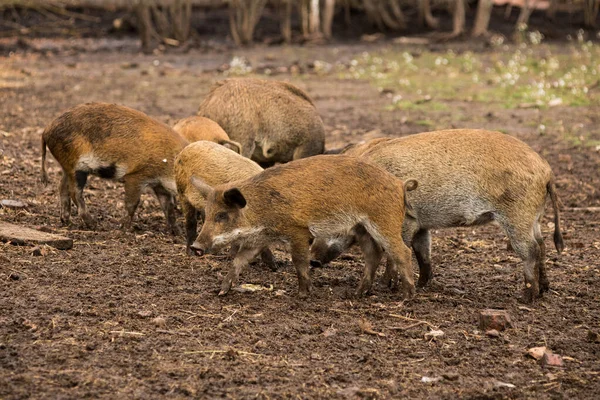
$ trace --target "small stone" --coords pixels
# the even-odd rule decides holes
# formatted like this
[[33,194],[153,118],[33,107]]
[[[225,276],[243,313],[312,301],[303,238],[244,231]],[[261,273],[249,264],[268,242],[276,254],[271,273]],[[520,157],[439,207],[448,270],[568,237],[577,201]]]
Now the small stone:
[[46,249],[45,249],[41,247],[37,246],[32,249],[31,254],[34,256],[45,256],[47,253]]
[[495,329],[491,329],[485,332],[488,337],[494,338],[498,338],[500,335],[500,333]]
[[310,357],[311,359],[316,360],[321,360],[322,358],[320,354],[316,353],[312,353]]
[[540,360],[548,349],[544,346],[540,346],[542,347],[535,347],[531,348],[527,351],[527,355],[528,355],[536,360]]
[[490,330],[494,329],[500,332],[508,328],[512,327],[512,323],[509,314],[504,310],[488,309],[480,311],[479,318],[479,327],[481,330],[486,332]]
[[21,201],[17,200],[6,199],[0,201],[0,205],[3,207],[7,208],[18,209],[26,208],[27,204]]
[[442,380],[442,377],[430,377],[424,376],[421,378],[421,382],[426,383],[433,383],[438,382]]
[[152,311],[148,310],[142,310],[137,313],[138,316],[145,318],[150,317],[152,315]]
[[12,272],[9,276],[11,280],[16,281],[20,280],[20,275],[16,273]]
[[551,367],[563,367],[564,365],[562,358],[560,355],[551,353],[547,351],[543,355],[541,362],[542,367],[546,368]]
[[157,317],[153,319],[152,318],[152,323],[158,327],[165,327],[166,325],[166,319],[162,317]]
[[459,379],[459,375],[458,373],[450,372],[446,372],[448,373],[443,373],[442,376],[445,379],[449,381],[456,381]]
[[600,342],[600,335],[597,333],[590,330],[588,330],[587,337],[587,338],[589,342],[598,343]]

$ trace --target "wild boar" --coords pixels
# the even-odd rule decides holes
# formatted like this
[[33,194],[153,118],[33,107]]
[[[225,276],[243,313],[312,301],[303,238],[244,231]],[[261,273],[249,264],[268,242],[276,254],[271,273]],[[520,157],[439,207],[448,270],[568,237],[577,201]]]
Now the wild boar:
[[[403,236],[406,243],[412,247],[419,265],[420,274],[417,286],[425,286],[432,277],[430,229],[479,225],[494,221],[500,225],[508,237],[513,248],[524,262],[525,290],[524,299],[530,302],[550,288],[545,267],[545,246],[540,227],[547,197],[551,200],[554,211],[554,244],[560,254],[564,246],[560,228],[558,202],[552,170],[547,162],[525,143],[509,135],[498,132],[469,129],[428,132],[399,138],[382,138],[356,145],[347,146],[342,152],[370,162],[385,169],[401,179],[408,177],[415,178],[419,183],[418,189],[407,196],[414,209],[404,222]],[[314,243],[312,249],[314,259],[321,263],[328,263],[354,242],[351,236],[328,242],[320,240]]]
[[[355,235],[365,255],[366,263],[363,276],[357,293],[362,296],[369,291],[383,252],[387,252],[393,263],[387,275],[391,286],[396,287],[400,276],[403,294],[410,298],[414,293],[410,251],[402,240],[401,232],[405,211],[404,187],[401,181],[378,167],[352,157],[338,155],[334,156],[316,156],[272,167],[248,179],[214,187],[198,179],[193,180],[194,185],[207,199],[205,222],[192,248],[201,253],[206,253],[230,244],[239,245],[239,250],[228,273],[221,286],[220,295],[226,294],[237,280],[242,269],[262,248],[275,241],[281,241],[290,245],[293,263],[296,269],[301,297],[306,296],[310,290],[309,265],[310,258],[309,247],[314,238],[328,238],[350,235]],[[417,183],[411,180],[409,185],[413,186]]]
[[203,140],[206,141],[211,141],[224,146],[240,154],[243,152],[240,143],[231,140],[225,131],[215,122],[207,118],[196,116],[192,116],[179,121],[173,126],[173,130],[179,134],[190,143]]
[[227,133],[231,139],[241,143],[243,156],[250,158],[265,167],[323,153],[324,149],[324,128],[323,123],[311,99],[305,92],[293,85],[285,82],[254,79],[227,79],[216,83],[199,107],[198,115],[209,118],[219,124]]
[[[174,168],[174,175],[180,202],[186,221],[187,253],[191,255],[195,254],[191,247],[197,235],[198,215],[203,221],[205,218],[206,197],[192,184],[192,177],[199,179],[211,186],[215,186],[235,181],[249,178],[263,171],[257,163],[213,142],[205,141],[197,141],[186,146],[176,158]],[[274,270],[278,267],[270,250],[266,248],[261,252],[261,257],[264,263]]]
[[42,157],[41,164],[42,182],[47,185],[48,179],[45,167],[46,145],[63,169],[63,176],[60,185],[61,221],[66,224],[70,221],[71,200],[77,205],[78,213],[88,227],[93,228],[96,223],[87,210],[83,195],[83,190],[90,174],[103,178],[121,181],[125,183],[125,204],[128,215],[123,221],[123,227],[130,228],[143,190],[148,187],[154,191],[166,216],[168,227],[174,234],[178,230],[175,219],[174,208],[174,199],[176,188],[172,170],[175,157],[188,143],[168,126],[153,119],[141,112],[124,106],[104,103],[87,103],[69,109],[49,124],[42,136]]

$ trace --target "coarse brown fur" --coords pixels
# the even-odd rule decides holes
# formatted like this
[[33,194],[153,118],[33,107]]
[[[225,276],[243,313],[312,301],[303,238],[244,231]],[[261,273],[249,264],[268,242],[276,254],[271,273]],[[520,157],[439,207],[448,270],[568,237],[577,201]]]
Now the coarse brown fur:
[[405,201],[402,182],[380,168],[352,157],[340,155],[312,157],[273,167],[248,179],[212,188],[205,183],[196,182],[196,186],[207,196],[206,217],[204,225],[193,247],[201,251],[208,251],[233,243],[239,245],[240,249],[227,276],[223,282],[220,294],[225,294],[237,280],[241,269],[265,246],[275,241],[289,243],[299,281],[300,295],[305,296],[311,287],[308,272],[310,258],[309,247],[314,238],[326,239],[350,235],[356,236],[365,255],[366,263],[358,294],[365,295],[371,288],[373,279],[384,250],[393,262],[386,275],[390,285],[396,286],[399,272],[404,296],[412,296],[414,292],[410,252],[402,240],[401,232],[405,211]]
[[[430,132],[399,138],[384,138],[346,148],[344,154],[356,156],[382,167],[402,180],[408,177],[417,179],[420,187],[408,195],[415,218],[406,218],[403,230],[404,239],[414,250],[420,269],[419,286],[425,285],[432,277],[430,254],[431,239],[429,230],[447,227],[480,225],[494,220],[501,226],[509,238],[513,248],[525,263],[525,301],[531,301],[549,288],[545,267],[545,247],[540,227],[546,200],[549,196],[553,207],[555,228],[554,239],[556,248],[560,253],[564,247],[560,230],[558,200],[554,185],[554,176],[548,163],[527,145],[514,137],[498,132],[481,130],[462,129]],[[352,238],[346,238],[331,246],[318,241],[313,246],[313,256],[324,264],[334,258],[352,243]]]
[[242,147],[240,143],[231,140],[225,131],[215,122],[211,119],[199,116],[192,116],[179,121],[173,126],[173,130],[179,134],[190,143],[203,140],[206,141],[211,141],[224,146],[240,154],[242,153]]
[[324,149],[324,129],[322,121],[311,99],[305,92],[289,83],[283,82],[246,78],[244,79],[228,79],[217,82],[199,107],[198,115],[212,119],[224,129],[231,139],[242,144],[242,155],[256,161],[263,166],[269,166],[323,153]]
[[125,185],[125,203],[128,215],[124,220],[124,227],[130,227],[143,190],[147,187],[152,188],[160,202],[167,219],[168,226],[172,231],[177,232],[174,211],[174,195],[176,191],[172,170],[175,157],[188,143],[168,126],[151,118],[142,112],[119,105],[103,103],[87,103],[69,109],[49,124],[42,136],[42,161],[41,165],[42,181],[47,183],[48,179],[45,167],[46,145],[63,169],[63,176],[60,186],[61,212],[61,222],[68,223],[70,219],[71,200],[77,205],[78,212],[88,227],[93,227],[96,223],[87,211],[83,196],[83,189],[90,174],[99,176],[103,178],[123,181]]

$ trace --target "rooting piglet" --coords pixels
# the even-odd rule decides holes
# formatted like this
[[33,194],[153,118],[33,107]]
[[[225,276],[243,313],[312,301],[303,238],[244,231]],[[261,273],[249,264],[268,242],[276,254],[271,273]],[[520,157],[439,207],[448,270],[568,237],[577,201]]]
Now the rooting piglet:
[[311,99],[304,91],[286,82],[245,78],[247,79],[228,79],[217,82],[199,108],[198,115],[209,118],[218,123],[227,133],[231,139],[241,143],[243,149],[241,154],[252,159],[265,167],[323,153],[324,149],[324,129],[322,121]]
[[[408,177],[418,179],[419,188],[408,195],[413,211],[404,221],[403,234],[404,240],[414,250],[420,269],[418,285],[423,287],[432,278],[430,230],[449,227],[473,226],[495,221],[502,227],[510,240],[512,247],[525,263],[524,273],[526,286],[524,299],[529,302],[550,288],[545,267],[545,246],[540,227],[547,198],[551,200],[554,211],[554,243],[559,254],[564,247],[559,222],[558,199],[555,191],[554,176],[548,163],[526,144],[515,138],[504,133],[481,130],[464,129],[429,132],[398,138],[381,138],[357,145],[350,145],[340,151],[345,154],[354,156],[382,167],[402,180]],[[335,258],[354,242],[354,238],[348,237],[328,241],[318,240],[312,246],[313,257],[317,262],[326,263]]]
[[[192,184],[192,179],[199,179],[206,184],[214,186],[249,178],[263,171],[257,163],[213,142],[205,141],[198,141],[187,145],[175,159],[174,172],[180,202],[186,221],[187,253],[191,255],[195,253],[191,247],[197,235],[198,215],[204,222],[206,201],[206,196]],[[273,270],[278,268],[270,250],[266,247],[261,253],[262,261]]]
[[[192,180],[194,184],[207,198],[205,223],[192,248],[202,253],[213,251],[232,243],[240,247],[228,274],[222,284],[220,295],[226,294],[237,280],[242,269],[261,249],[276,241],[290,244],[293,263],[297,272],[300,296],[305,296],[310,289],[309,266],[310,257],[309,248],[313,239],[355,235],[365,255],[366,265],[358,291],[358,295],[365,295],[371,288],[373,279],[384,250],[392,261],[392,267],[387,275],[391,287],[397,286],[399,272],[404,296],[412,296],[414,292],[410,251],[402,240],[401,232],[405,211],[404,187],[401,181],[380,168],[352,157],[337,155],[312,157],[273,167],[245,180],[213,187],[197,179]],[[416,187],[416,182],[411,180],[406,183]]]
[[46,128],[42,136],[42,159],[41,164],[42,182],[47,185],[48,177],[45,169],[46,145],[63,169],[63,177],[60,185],[61,221],[66,224],[70,221],[71,200],[77,205],[78,213],[88,227],[95,227],[95,222],[87,210],[83,195],[83,190],[90,174],[103,178],[121,181],[125,183],[125,204],[128,214],[123,223],[125,229],[130,227],[143,190],[148,187],[154,191],[164,211],[169,229],[174,233],[178,232],[174,214],[176,189],[172,170],[175,157],[188,143],[168,126],[153,119],[139,111],[119,105],[103,103],[87,103],[71,108],[58,117]]
[[209,141],[217,143],[234,151],[239,154],[243,153],[240,143],[231,140],[225,131],[213,120],[199,116],[192,116],[179,121],[173,126],[173,130],[179,134],[189,142],[204,141]]

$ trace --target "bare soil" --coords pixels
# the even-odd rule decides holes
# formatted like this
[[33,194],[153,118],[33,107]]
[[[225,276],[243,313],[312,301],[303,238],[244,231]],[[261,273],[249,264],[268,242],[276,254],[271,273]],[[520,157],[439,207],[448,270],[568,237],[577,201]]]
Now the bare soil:
[[[0,60],[0,199],[17,199],[30,204],[26,210],[0,209],[1,220],[72,237],[74,248],[63,252],[46,246],[34,257],[31,247],[0,244],[0,398],[292,398],[600,398],[600,345],[588,335],[600,332],[600,212],[600,149],[567,139],[559,125],[571,132],[585,132],[585,140],[600,140],[600,106],[506,109],[495,103],[446,101],[447,111],[432,113],[424,107],[409,111],[385,111],[390,100],[367,81],[342,80],[334,73],[315,73],[311,61],[348,61],[360,53],[393,46],[385,43],[211,51],[192,50],[185,54],[140,55],[131,41],[122,41],[121,52],[93,51],[104,42],[94,39],[52,41],[57,50],[17,52]],[[71,227],[60,226],[57,187],[61,170],[54,160],[49,161],[50,186],[44,188],[39,181],[40,136],[44,126],[68,107],[88,101],[114,102],[137,108],[169,124],[194,113],[212,83],[225,75],[218,68],[235,56],[245,56],[253,66],[281,72],[274,78],[288,80],[311,93],[326,125],[328,148],[381,135],[402,136],[436,128],[471,127],[501,129],[525,141],[548,160],[557,176],[566,249],[558,256],[552,245],[550,224],[543,227],[547,239],[550,292],[533,305],[519,303],[523,283],[522,265],[496,226],[435,231],[433,244],[434,282],[407,302],[378,284],[369,298],[354,298],[363,262],[356,249],[327,267],[311,271],[315,289],[308,300],[298,300],[296,275],[285,248],[275,254],[285,265],[275,273],[258,263],[242,273],[241,280],[266,289],[217,297],[218,286],[230,262],[225,256],[186,257],[183,237],[169,236],[157,200],[146,194],[133,233],[119,230],[119,219],[125,214],[121,184],[91,178],[86,193],[90,211],[100,222],[97,231],[86,230],[75,215]],[[478,311],[487,308],[505,309],[511,316],[515,327],[490,338],[478,328]],[[564,368],[545,368],[524,354],[533,346],[545,346],[563,357]],[[444,336],[433,341],[423,336],[432,329],[443,330]],[[423,383],[422,377],[442,378],[435,383]],[[433,120],[433,126],[422,126],[421,120]],[[538,125],[543,122],[547,128],[541,136]],[[32,43],[40,46],[49,41],[35,39]]]

